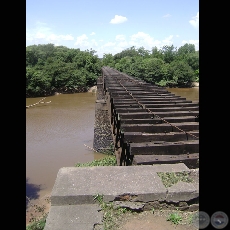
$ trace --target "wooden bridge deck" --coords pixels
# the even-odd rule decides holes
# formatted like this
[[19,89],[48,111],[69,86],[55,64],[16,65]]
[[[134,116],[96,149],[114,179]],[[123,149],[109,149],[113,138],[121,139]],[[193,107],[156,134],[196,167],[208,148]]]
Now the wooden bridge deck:
[[156,86],[134,78],[116,70],[108,67],[103,67],[102,71],[103,87],[111,123],[112,133],[114,137],[114,143],[117,160],[118,165],[153,164],[178,163],[183,161],[189,168],[198,167],[199,155],[199,103],[195,103],[186,99],[168,92],[165,88]]

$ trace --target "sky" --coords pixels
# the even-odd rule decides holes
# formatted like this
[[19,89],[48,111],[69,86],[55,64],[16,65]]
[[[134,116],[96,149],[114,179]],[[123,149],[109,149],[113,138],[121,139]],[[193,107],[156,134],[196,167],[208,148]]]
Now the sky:
[[173,45],[177,49],[187,43],[195,45],[195,49],[199,50],[199,0],[99,0],[26,0],[26,46],[51,43],[57,46],[65,46],[69,48],[79,49],[82,51],[93,49],[98,57],[102,58],[104,54],[115,54],[132,47],[138,48],[143,47],[147,50],[151,51],[155,46],[159,49],[166,45],[169,46]]

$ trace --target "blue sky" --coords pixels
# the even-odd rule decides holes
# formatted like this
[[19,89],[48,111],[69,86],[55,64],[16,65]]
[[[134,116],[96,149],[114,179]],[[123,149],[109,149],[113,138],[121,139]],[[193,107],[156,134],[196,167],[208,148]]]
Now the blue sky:
[[195,45],[196,50],[199,50],[199,0],[99,0],[26,0],[26,46],[51,43],[55,45],[62,45],[71,48],[79,49],[83,51],[93,49],[100,58],[105,54],[111,53],[113,55],[133,46],[137,48],[142,47],[150,51],[154,47],[161,48],[165,45],[173,46],[178,48],[187,43]]

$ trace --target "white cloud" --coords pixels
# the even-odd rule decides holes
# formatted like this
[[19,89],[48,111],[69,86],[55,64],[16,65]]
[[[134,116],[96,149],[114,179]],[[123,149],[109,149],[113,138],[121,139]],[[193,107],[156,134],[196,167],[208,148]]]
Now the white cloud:
[[121,41],[123,42],[119,42],[117,45],[117,47],[122,48],[120,49],[128,48],[129,44],[127,41]]
[[167,14],[162,17],[166,18],[171,17],[171,15],[169,14]]
[[[133,46],[137,48],[143,47],[147,50],[150,50],[154,47],[161,48],[166,45],[174,45],[174,43],[179,36],[177,35],[169,35],[168,37],[162,38],[159,40],[156,39],[149,34],[140,31],[128,37],[123,34],[118,34],[112,39],[106,40],[105,38],[103,39],[97,40],[90,36],[96,34],[93,32],[89,35],[83,34],[75,38],[70,34],[62,35],[56,34],[44,23],[38,22],[34,28],[35,29],[26,29],[26,39],[27,45],[52,43],[55,45],[63,45],[68,47],[79,48],[82,50],[88,50],[93,49],[99,57],[103,57],[103,54],[110,53],[114,55],[124,50]],[[185,43],[194,44],[197,51],[199,49],[199,40],[183,40],[181,45],[182,47]],[[176,48],[179,45],[175,44]],[[196,18],[199,18],[198,14]]]
[[149,48],[149,47],[158,46],[160,43],[160,41],[154,40],[154,38],[150,36],[150,35],[143,32],[138,32],[138,33],[131,36],[130,39],[131,39],[129,43],[130,43],[131,46],[135,46],[137,47],[141,46],[145,46]]
[[118,41],[124,41],[125,39],[125,35],[116,35],[115,39]]
[[166,38],[163,40],[162,39],[162,44],[165,45],[172,45],[173,43],[172,38],[173,40],[173,35],[170,35],[170,36]]
[[115,46],[116,43],[112,42],[109,42],[104,45],[106,47],[110,47]]
[[58,35],[52,34],[46,37],[47,42],[48,41],[56,41],[54,42],[59,41],[66,40],[66,41],[70,40],[74,40],[73,36],[69,35]]
[[58,43],[62,43],[62,41],[69,41],[74,40],[74,38],[73,36],[69,34],[65,35],[60,35],[54,34],[50,28],[44,23],[42,23],[38,21],[37,23],[36,21],[36,25],[34,29],[31,29],[27,28],[26,31],[26,42],[30,44],[37,44],[50,43],[50,42],[58,44]]
[[192,20],[189,21],[189,22],[193,27],[198,28],[199,26],[199,11],[196,16],[194,16]]
[[[84,34],[78,37],[77,38],[75,45],[76,46],[82,50],[91,49],[91,48],[96,51],[96,53],[99,57],[103,57],[103,54],[109,53],[113,55],[114,55],[124,50],[133,46],[135,46],[135,48],[143,47],[147,50],[152,51],[150,50],[154,47],[158,47],[156,48],[160,49],[167,44],[169,46],[174,45],[174,38],[178,37],[176,36],[178,35],[170,35],[161,40],[157,40],[150,36],[150,35],[143,32],[139,32],[137,33],[132,35],[128,38],[124,37],[126,36],[121,34],[115,36],[114,39],[107,41],[98,40],[92,39],[91,40]],[[187,41],[183,40],[182,44],[179,46],[183,46],[185,43],[194,44],[197,51],[198,49],[199,51],[199,40],[189,40]]]
[[[95,49],[92,47],[96,47],[95,48],[99,45],[98,44],[95,39],[89,40],[86,34],[82,34],[81,36],[77,37],[76,42],[75,41],[74,46],[76,46],[80,48],[82,50],[89,49],[93,48],[91,49]],[[97,51],[96,49],[95,51]]]
[[174,36],[172,35],[169,36],[160,41],[161,40],[156,40],[148,34],[147,34],[143,32],[138,32],[138,33],[131,35],[127,40],[125,36],[126,35],[116,35],[114,41],[107,42],[107,43],[101,46],[98,46],[96,50],[99,57],[102,57],[104,53],[110,53],[114,55],[120,52],[125,49],[129,48],[133,46],[137,48],[141,47],[143,46],[146,50],[150,50],[154,47],[162,48],[165,45],[172,45]]
[[92,45],[93,43],[93,46],[98,46],[98,44],[96,40],[94,39],[92,39],[91,42]]
[[86,35],[87,34],[84,34],[78,37],[77,38],[75,43],[74,44],[74,45],[79,46],[80,45],[81,46],[85,46],[89,45],[88,38]]
[[35,35],[34,37],[37,39],[45,39],[46,37],[46,35],[45,34],[38,31]]
[[123,23],[123,22],[127,21],[127,18],[122,16],[116,15],[115,16],[113,19],[111,19],[110,23],[115,24]]

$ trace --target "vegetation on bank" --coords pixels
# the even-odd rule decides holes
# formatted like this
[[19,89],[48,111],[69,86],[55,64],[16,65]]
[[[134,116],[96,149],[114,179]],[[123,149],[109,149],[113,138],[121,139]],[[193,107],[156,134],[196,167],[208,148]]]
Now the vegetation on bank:
[[45,216],[44,216],[41,218],[37,220],[32,221],[32,223],[27,226],[26,225],[26,230],[43,230],[45,226],[46,222],[47,215]]
[[101,166],[115,166],[117,165],[116,158],[114,155],[109,155],[101,159],[95,160],[91,161],[93,162],[79,163],[75,164],[76,167],[86,167]]
[[[95,194],[94,198],[99,204],[102,210],[103,214],[103,229],[106,230],[114,230],[118,229],[121,224],[125,222],[125,219],[131,215],[133,216],[137,216],[137,215],[142,212],[138,211],[134,211],[124,207],[116,206],[111,202],[106,203],[103,199],[103,194]],[[167,210],[164,214],[167,221],[169,221],[176,226],[177,225],[181,224],[182,225],[191,225],[197,215],[197,212],[186,212],[177,210],[171,211],[173,210]],[[150,211],[144,211],[149,213],[154,216],[157,212],[163,214],[163,210],[159,210],[157,211],[153,209]]]
[[101,194],[97,194],[94,196],[94,200],[96,200],[99,204],[102,210],[103,214],[103,229],[108,230],[116,229],[119,227],[119,223],[121,220],[122,215],[128,212],[132,212],[132,211],[126,208],[119,207],[115,207],[113,204],[113,202],[105,203],[103,199],[103,195]]
[[161,178],[162,182],[166,188],[170,187],[180,181],[186,182],[189,183],[193,182],[193,179],[190,177],[189,172],[184,171],[182,172],[159,172],[157,173],[160,178]]
[[199,51],[195,51],[195,46],[192,44],[186,44],[178,49],[173,46],[165,46],[160,49],[153,47],[151,51],[147,50],[143,47],[137,48],[133,46],[114,55],[110,54],[104,54],[103,58],[99,58],[94,50],[81,51],[80,49],[71,49],[64,46],[54,46],[54,44],[46,44],[44,45],[34,45],[26,47],[26,97],[37,97],[54,95],[56,93],[65,93],[86,92],[88,88],[96,84],[96,80],[101,74],[101,67],[108,66],[118,70],[134,77],[156,85],[168,87],[190,87],[192,82],[199,82]]

